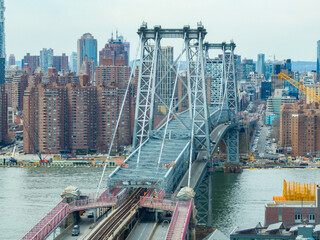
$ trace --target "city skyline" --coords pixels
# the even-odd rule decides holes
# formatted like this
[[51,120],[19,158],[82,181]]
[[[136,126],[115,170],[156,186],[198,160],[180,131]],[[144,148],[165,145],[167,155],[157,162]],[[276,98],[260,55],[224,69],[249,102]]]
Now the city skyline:
[[[296,0],[292,1],[287,0],[279,2],[274,0],[268,1],[258,1],[249,0],[238,2],[227,0],[222,3],[217,1],[205,1],[198,5],[190,1],[184,1],[149,3],[142,0],[138,2],[126,1],[113,3],[97,0],[89,2],[82,0],[65,2],[60,0],[45,2],[38,0],[23,1],[13,0],[5,2],[6,11],[5,15],[6,47],[8,57],[11,53],[15,54],[17,60],[21,59],[28,52],[36,56],[42,48],[53,48],[58,56],[65,52],[69,55],[76,50],[78,37],[89,31],[98,41],[98,49],[101,50],[110,37],[112,32],[118,31],[132,45],[130,55],[134,58],[138,42],[137,30],[143,21],[147,21],[149,28],[159,24],[165,28],[176,28],[188,24],[193,28],[201,20],[208,32],[206,41],[217,42],[234,40],[237,45],[236,53],[244,57],[256,59],[258,53],[265,53],[266,60],[273,59],[274,54],[278,60],[290,58],[294,61],[316,61],[316,43],[320,36],[314,33],[315,29],[320,29],[320,17],[317,12],[320,6],[320,2],[315,0],[301,1]],[[16,21],[20,16],[23,20],[23,28],[20,21]],[[179,14],[176,9],[184,13]],[[225,16],[229,12],[231,17]]]

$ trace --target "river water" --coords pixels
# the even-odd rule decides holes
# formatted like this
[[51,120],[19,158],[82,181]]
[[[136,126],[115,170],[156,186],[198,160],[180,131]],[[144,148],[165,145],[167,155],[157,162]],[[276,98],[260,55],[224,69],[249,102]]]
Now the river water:
[[[53,207],[60,201],[60,193],[69,185],[78,186],[83,193],[90,193],[96,190],[102,172],[102,168],[34,168],[30,169],[22,168],[0,168],[0,204],[1,208],[0,219],[0,239],[9,240],[19,239],[33,226]],[[252,224],[259,222],[264,222],[264,212],[265,204],[271,201],[273,196],[282,196],[282,190],[283,180],[300,182],[305,183],[320,183],[320,170],[294,170],[271,169],[267,170],[244,170],[242,174],[230,174],[214,173],[213,202],[213,214],[214,224],[227,235],[237,226]],[[114,169],[108,169],[105,176],[105,182],[107,176]]]

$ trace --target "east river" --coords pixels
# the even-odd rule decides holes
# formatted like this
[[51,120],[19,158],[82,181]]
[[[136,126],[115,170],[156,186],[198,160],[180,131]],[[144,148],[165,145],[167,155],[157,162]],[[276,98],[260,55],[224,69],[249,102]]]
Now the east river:
[[[78,186],[83,193],[90,193],[95,191],[102,172],[102,168],[33,168],[29,169],[23,168],[0,168],[0,204],[1,208],[0,219],[0,239],[11,240],[19,239],[49,211],[53,207],[60,201],[60,193],[69,185]],[[265,204],[271,201],[273,196],[282,196],[283,180],[305,183],[320,183],[320,170],[296,170],[268,169],[266,170],[244,170],[242,174],[230,174],[214,173],[213,202],[213,214],[214,224],[227,235],[237,226],[252,224],[259,222],[264,223],[264,214]],[[107,169],[105,180],[113,169]]]

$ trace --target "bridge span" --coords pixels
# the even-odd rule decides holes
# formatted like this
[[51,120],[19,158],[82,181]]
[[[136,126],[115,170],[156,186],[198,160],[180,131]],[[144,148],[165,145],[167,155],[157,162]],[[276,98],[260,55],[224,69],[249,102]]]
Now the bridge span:
[[[138,29],[140,40],[140,57],[133,138],[133,145],[135,149],[121,166],[117,167],[108,177],[107,183],[108,189],[129,189],[134,192],[106,221],[91,239],[113,239],[114,233],[124,226],[124,220],[132,217],[139,207],[151,208],[154,212],[163,211],[172,212],[172,217],[165,239],[177,239],[184,240],[189,231],[189,221],[193,222],[192,226],[196,225],[194,205],[197,209],[198,225],[206,225],[212,228],[212,179],[213,165],[212,156],[223,139],[227,150],[227,163],[239,164],[239,138],[238,93],[236,77],[234,53],[235,46],[234,42],[217,44],[203,43],[207,32],[200,22],[195,29],[185,26],[179,29],[163,29],[159,25],[150,30],[145,23]],[[82,200],[67,204],[62,204],[66,214],[60,215],[55,210],[37,224],[24,239],[42,239],[50,233],[63,217],[73,211],[78,211],[96,207],[105,207],[108,203],[101,200],[107,197],[109,206],[117,206],[117,200],[111,199],[106,191],[103,196],[85,204]],[[173,65],[163,54],[160,43],[165,38],[182,40],[183,45],[182,50]],[[169,96],[165,97],[160,94],[160,88],[163,84],[165,76],[171,71],[176,76]],[[167,112],[160,128],[153,129],[156,106],[163,106]],[[181,187],[189,186],[188,192],[192,193],[196,192],[195,197],[191,194],[181,199],[175,198]],[[118,118],[117,125],[113,135],[112,144],[121,118],[124,105],[132,77],[130,77],[127,89]],[[159,67],[160,57],[170,67],[159,77],[157,71]],[[209,53],[211,49],[223,51],[219,61],[209,58]],[[186,76],[182,77],[180,69],[182,55],[186,57]],[[179,96],[176,88],[178,81],[181,86]],[[169,199],[163,196],[174,193]],[[181,106],[185,111],[177,113]],[[146,193],[140,200],[135,198]],[[98,188],[98,193],[103,177],[103,173]],[[157,200],[152,194],[158,193]],[[113,147],[109,146],[109,156]],[[211,97],[206,96],[211,91]],[[212,79],[209,85],[208,80]]]

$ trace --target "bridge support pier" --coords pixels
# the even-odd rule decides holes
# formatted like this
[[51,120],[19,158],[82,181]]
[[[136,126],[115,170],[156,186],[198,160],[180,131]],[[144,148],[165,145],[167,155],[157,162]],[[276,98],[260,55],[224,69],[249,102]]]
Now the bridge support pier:
[[198,221],[197,225],[210,227],[213,225],[212,220],[212,172],[208,171],[205,176],[196,193],[195,200],[195,204],[197,211],[197,221]]
[[229,163],[238,164],[240,163],[239,154],[239,133],[238,129],[232,129],[226,133],[226,139],[227,157],[227,162]]

